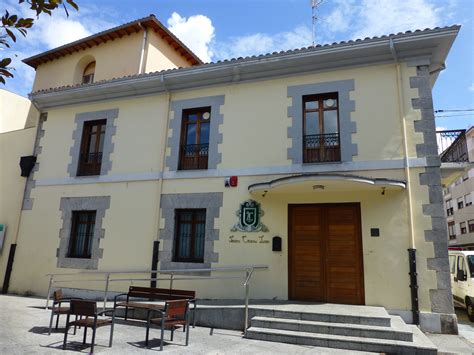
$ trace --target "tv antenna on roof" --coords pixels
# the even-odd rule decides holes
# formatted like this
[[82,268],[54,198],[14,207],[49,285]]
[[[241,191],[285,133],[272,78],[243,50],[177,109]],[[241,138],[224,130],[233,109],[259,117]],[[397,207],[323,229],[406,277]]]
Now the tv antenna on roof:
[[315,30],[317,18],[316,15],[316,9],[321,5],[324,0],[311,0],[312,14],[312,45],[314,48],[315,44]]

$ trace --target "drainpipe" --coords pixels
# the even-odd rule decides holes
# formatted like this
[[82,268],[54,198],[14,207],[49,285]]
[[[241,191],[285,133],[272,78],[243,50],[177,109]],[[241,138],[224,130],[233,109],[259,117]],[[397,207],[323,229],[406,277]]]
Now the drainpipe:
[[145,51],[147,39],[148,35],[147,37],[148,32],[146,27],[144,26],[139,22],[138,24],[140,28],[142,28],[144,32],[142,44],[138,73],[140,74],[144,73],[145,67]]
[[[154,249],[154,254],[152,263],[155,268],[151,270],[157,270],[159,250],[159,233],[161,217],[161,199],[163,188],[163,177],[165,169],[166,156],[167,148],[168,136],[170,120],[171,97],[171,93],[166,86],[164,75],[162,73],[160,80],[167,95],[166,125],[165,133],[164,138],[164,146],[161,165],[161,176],[158,182],[159,186],[158,187],[156,212],[157,218],[155,234],[157,239],[154,242],[154,248],[156,248],[156,255]],[[152,278],[156,278],[157,273],[152,273]],[[154,284],[156,288],[156,281]]]
[[[8,292],[11,276],[13,269],[14,259],[16,251],[19,232],[20,227],[24,201],[27,187],[28,177],[25,180],[23,192],[22,197],[20,210],[17,221],[15,234],[12,242],[10,246],[9,254],[5,271],[4,279],[2,287],[2,294],[7,294]],[[34,107],[38,110],[39,114],[36,130],[35,138],[33,144],[33,154],[35,154],[36,144],[38,138],[39,132],[42,116],[41,110],[39,108],[34,102],[30,100]],[[30,172],[31,175],[34,172]]]
[[400,65],[392,37],[390,38],[389,43],[390,50],[396,64],[397,90],[398,103],[402,127],[402,131],[404,152],[405,174],[407,183],[406,194],[407,192],[408,207],[409,239],[409,246],[408,250],[409,258],[410,294],[411,298],[412,310],[413,324],[419,325],[419,311],[418,288],[416,266],[416,248],[414,236],[412,194],[408,147],[407,136],[407,129],[403,91],[403,83]]

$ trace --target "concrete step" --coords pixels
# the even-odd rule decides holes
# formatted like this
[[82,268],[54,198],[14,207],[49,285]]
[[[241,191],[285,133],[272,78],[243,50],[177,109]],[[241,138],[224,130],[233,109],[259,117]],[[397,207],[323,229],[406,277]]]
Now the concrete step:
[[348,350],[377,352],[381,353],[404,354],[409,354],[432,355],[437,354],[437,347],[422,333],[417,328],[412,330],[414,334],[414,342],[396,340],[368,338],[363,337],[328,334],[322,334],[298,331],[252,327],[247,330],[247,338],[265,341],[281,342],[285,343],[323,347]]
[[413,333],[408,329],[404,323],[392,322],[392,327],[374,326],[355,324],[336,323],[300,320],[278,318],[264,317],[259,316],[251,318],[251,323],[252,327],[299,331],[313,333],[328,334],[360,337],[369,338],[386,339],[408,341],[413,341]]
[[380,326],[391,327],[391,318],[384,308],[380,307],[351,306],[341,305],[332,305],[329,307],[323,307],[320,305],[311,307],[307,307],[300,309],[294,307],[288,307],[288,309],[281,307],[274,309],[269,309],[258,307],[254,307],[254,315],[264,317],[278,318],[309,321],[354,324],[373,326]]

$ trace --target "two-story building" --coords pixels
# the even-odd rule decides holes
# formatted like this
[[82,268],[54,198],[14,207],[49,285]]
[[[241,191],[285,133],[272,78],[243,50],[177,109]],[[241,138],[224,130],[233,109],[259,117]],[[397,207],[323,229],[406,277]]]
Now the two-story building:
[[[8,291],[45,295],[48,289],[46,274],[82,270],[149,270],[154,259],[162,270],[202,269],[232,265],[265,264],[269,269],[253,274],[252,299],[294,300],[382,306],[410,322],[419,315],[422,328],[440,332],[456,332],[456,322],[451,295],[442,183],[453,180],[463,168],[452,167],[444,174],[437,150],[431,91],[460,27],[452,26],[390,35],[204,64],[154,17],[150,16],[23,60],[37,71],[31,99],[40,112],[32,154],[37,160],[26,181],[21,211],[11,211],[20,221],[7,237],[0,259]],[[180,285],[196,290],[200,298],[227,299],[241,298],[242,284],[228,279],[206,283],[199,280],[180,281]],[[92,280],[73,287],[97,289]],[[128,284],[113,283],[111,290],[123,290]],[[409,271],[416,262],[416,273]]]

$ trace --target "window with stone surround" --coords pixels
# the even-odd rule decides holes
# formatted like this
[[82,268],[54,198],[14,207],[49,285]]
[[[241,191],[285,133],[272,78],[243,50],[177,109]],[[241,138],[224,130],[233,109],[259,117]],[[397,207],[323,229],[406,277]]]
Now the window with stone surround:
[[91,258],[91,249],[95,223],[96,211],[72,211],[71,233],[69,242],[68,253],[68,258]]
[[75,119],[76,128],[73,132],[73,144],[70,149],[70,153],[71,159],[67,169],[70,177],[80,177],[84,176],[90,178],[105,175],[111,170],[112,164],[111,157],[114,147],[112,139],[116,132],[115,119],[118,117],[119,109],[110,109],[100,111],[77,113]]
[[61,197],[59,208],[61,212],[62,226],[59,232],[59,246],[57,250],[57,267],[62,268],[85,269],[97,269],[99,262],[103,254],[103,250],[100,246],[100,242],[105,236],[105,229],[102,228],[103,222],[106,212],[110,207],[110,196],[89,196],[85,197]]
[[206,209],[176,209],[175,214],[176,223],[175,232],[174,261],[179,262],[187,262],[202,263],[204,258],[206,214]]
[[181,134],[180,155],[178,170],[208,169],[209,144],[211,117],[211,107],[202,107],[204,108],[188,109],[183,111]]
[[[223,134],[219,132],[220,125],[222,125],[224,117],[221,111],[221,107],[224,103],[225,99],[225,95],[202,97],[180,100],[173,100],[170,104],[170,108],[173,113],[169,123],[169,127],[172,133],[166,142],[170,153],[166,156],[166,167],[170,170],[179,174],[188,173],[184,170],[197,169],[216,169],[221,162],[221,154],[218,149],[219,144],[223,142]],[[188,136],[193,131],[183,132],[183,113],[185,118],[186,113],[192,112],[199,108],[205,109],[201,113],[201,123],[199,141],[197,139],[197,129],[193,139],[192,137],[189,141],[182,140],[184,135]],[[181,157],[185,158],[180,161]],[[191,116],[191,120],[195,119]],[[208,112],[209,116],[205,113]]]
[[84,122],[84,123],[78,169],[77,175],[81,176],[100,175],[103,151],[107,120],[103,119],[104,120],[97,120]]
[[[218,254],[215,249],[214,242],[219,239],[219,229],[215,228],[215,220],[219,217],[219,213],[223,203],[223,192],[207,192],[205,193],[192,193],[162,194],[160,203],[162,212],[162,219],[164,223],[161,225],[160,232],[161,249],[159,253],[160,270],[167,270],[205,268],[210,268],[212,264],[218,262]],[[197,254],[201,261],[176,261],[177,250],[176,246],[177,226],[177,210],[188,211],[205,211],[205,213],[200,212],[196,212],[194,225],[195,233],[194,240],[200,244],[203,243],[203,247],[198,247],[199,251]],[[188,225],[183,228],[190,228],[189,216],[186,216]],[[200,240],[202,234],[205,240]]]
[[338,93],[328,93],[330,94],[309,95],[303,96],[303,163],[335,162],[341,160],[340,149],[339,127],[338,110]]
[[351,113],[355,111],[356,102],[349,97],[355,87],[354,79],[291,86],[287,87],[287,95],[291,100],[291,104],[288,108],[287,114],[291,119],[287,132],[287,137],[291,139],[291,145],[287,150],[287,157],[295,165],[311,163],[344,162],[352,161],[357,154],[357,144],[352,142],[352,135],[357,132],[356,122],[351,120]]

